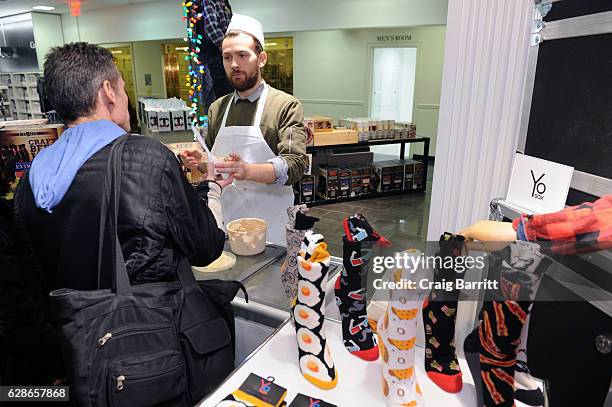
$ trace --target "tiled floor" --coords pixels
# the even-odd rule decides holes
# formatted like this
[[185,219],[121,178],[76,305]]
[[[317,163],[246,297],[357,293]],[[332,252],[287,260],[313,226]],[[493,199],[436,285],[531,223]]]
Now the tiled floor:
[[410,246],[414,246],[414,242],[422,242],[426,240],[431,194],[431,175],[434,169],[430,166],[426,193],[417,193],[381,198],[320,206],[315,207],[310,209],[310,214],[321,219],[315,226],[315,231],[324,235],[330,251],[332,255],[342,257],[342,237],[343,233],[342,224],[343,219],[355,213],[360,213],[365,216],[377,231],[388,239],[392,241],[394,248],[404,249]]

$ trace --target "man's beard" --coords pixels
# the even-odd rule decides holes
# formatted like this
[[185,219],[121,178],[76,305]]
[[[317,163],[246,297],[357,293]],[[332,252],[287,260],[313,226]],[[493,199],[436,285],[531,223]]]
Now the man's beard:
[[249,76],[245,72],[246,78],[244,81],[238,81],[231,77],[233,76],[228,76],[228,79],[233,88],[237,90],[238,92],[242,92],[252,88],[257,84],[259,77],[259,73],[257,70],[253,75]]

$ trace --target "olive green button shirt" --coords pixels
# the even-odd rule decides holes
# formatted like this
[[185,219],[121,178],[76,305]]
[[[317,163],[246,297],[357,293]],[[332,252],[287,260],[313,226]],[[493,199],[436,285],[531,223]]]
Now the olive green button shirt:
[[[269,86],[269,90],[263,113],[260,127],[265,140],[275,154],[286,161],[288,169],[288,179],[285,185],[291,185],[301,179],[307,166],[306,145],[306,135],[303,123],[303,110],[300,102],[293,96]],[[234,92],[215,101],[209,108],[209,126],[206,141],[208,147],[212,148],[229,102],[232,102],[227,119],[226,126],[253,126],[258,101],[251,103],[244,101],[240,103],[234,103]]]

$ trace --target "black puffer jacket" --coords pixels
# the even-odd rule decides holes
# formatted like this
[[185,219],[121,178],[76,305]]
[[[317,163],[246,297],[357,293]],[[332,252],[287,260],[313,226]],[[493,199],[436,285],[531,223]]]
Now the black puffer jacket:
[[[155,139],[142,136],[132,136],[125,143],[122,158],[122,177],[117,231],[132,284],[176,280],[176,268],[179,261],[186,256],[192,265],[208,265],[222,253],[225,235],[218,227],[213,214],[206,204],[209,183],[201,183],[195,191],[181,173],[178,161],[172,152]],[[36,261],[43,266],[46,289],[69,288],[80,290],[98,289],[97,272],[99,219],[106,164],[110,150],[108,145],[90,158],[80,169],[66,194],[51,214],[36,207],[30,184],[26,176],[20,181],[15,198],[15,211],[18,224],[22,226]],[[103,254],[102,288],[109,288],[111,283],[109,255],[110,249]]]
[[23,244],[15,233],[12,203],[0,198],[0,350],[0,385],[50,385],[54,379],[61,379],[65,377],[58,336],[46,312],[49,308],[47,295],[42,291],[36,272],[23,250]]

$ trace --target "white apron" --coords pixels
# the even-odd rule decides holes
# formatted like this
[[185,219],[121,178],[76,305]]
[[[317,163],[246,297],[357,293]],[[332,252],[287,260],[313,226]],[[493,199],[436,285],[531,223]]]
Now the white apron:
[[[248,217],[264,219],[267,223],[267,241],[280,246],[286,247],[286,230],[285,226],[288,221],[287,208],[294,205],[294,196],[292,187],[283,185],[267,184],[236,180],[234,185],[227,186],[223,191],[221,199],[225,225],[236,219]],[[269,89],[266,84],[259,100],[253,126],[225,126],[230,108],[234,102],[230,99],[211,152],[216,157],[225,157],[232,153],[237,153],[246,163],[264,163],[276,156],[264,139],[260,126],[262,116]]]

